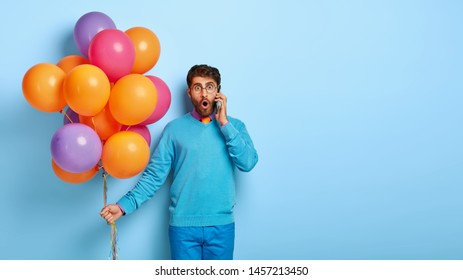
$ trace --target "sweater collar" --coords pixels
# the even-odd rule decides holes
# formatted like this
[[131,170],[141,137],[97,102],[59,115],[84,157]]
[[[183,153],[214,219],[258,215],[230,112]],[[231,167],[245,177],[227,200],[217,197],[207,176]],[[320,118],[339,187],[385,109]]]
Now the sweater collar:
[[[202,117],[196,110],[193,110],[191,113],[192,116],[199,121],[201,121]],[[215,114],[213,113],[209,116],[211,120],[212,122],[215,118]]]

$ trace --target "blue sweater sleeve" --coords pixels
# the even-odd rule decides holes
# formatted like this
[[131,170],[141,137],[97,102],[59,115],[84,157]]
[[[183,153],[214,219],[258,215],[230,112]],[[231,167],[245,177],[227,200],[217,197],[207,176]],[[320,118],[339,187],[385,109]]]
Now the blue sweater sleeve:
[[126,214],[130,214],[139,208],[143,203],[152,198],[158,189],[163,185],[167,178],[171,169],[173,157],[173,146],[167,133],[163,133],[159,143],[149,163],[134,188],[125,195],[117,202],[124,210]]
[[247,172],[251,171],[258,162],[258,157],[257,152],[254,147],[253,143],[247,130],[243,122],[235,119],[234,121],[231,121],[222,127],[221,126],[221,130],[225,138],[225,139],[229,154],[237,168],[242,171]]

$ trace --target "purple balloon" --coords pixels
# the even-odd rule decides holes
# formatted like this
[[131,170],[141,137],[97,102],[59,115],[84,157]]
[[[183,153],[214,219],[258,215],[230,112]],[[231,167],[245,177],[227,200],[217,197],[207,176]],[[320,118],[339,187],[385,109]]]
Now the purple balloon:
[[79,173],[87,171],[96,166],[101,158],[102,150],[102,144],[96,132],[88,126],[80,123],[71,123],[63,126],[56,131],[51,140],[51,150],[52,158],[59,167],[66,171],[74,173]]
[[80,123],[79,115],[75,112],[74,112],[69,106],[66,111],[66,113],[64,117],[63,118],[63,125],[71,123]]
[[99,32],[106,29],[116,29],[116,25],[110,17],[105,14],[101,12],[90,12],[80,17],[76,24],[74,28],[74,39],[78,48],[82,54],[86,57],[88,57],[88,52],[89,46],[94,36]]

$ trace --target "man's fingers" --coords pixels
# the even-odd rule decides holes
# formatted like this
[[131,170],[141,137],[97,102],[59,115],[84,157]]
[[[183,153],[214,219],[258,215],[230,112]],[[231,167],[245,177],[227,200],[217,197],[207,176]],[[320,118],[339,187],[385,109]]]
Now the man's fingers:
[[102,216],[108,213],[109,213],[109,207],[107,206],[105,207],[101,210],[100,215]]
[[108,213],[102,216],[107,222],[108,223],[112,223],[114,220],[114,218],[112,214],[110,213]]
[[100,216],[106,220],[108,224],[112,224],[115,220],[115,218],[113,214],[112,210],[114,210],[114,207],[111,207],[114,205],[107,205],[102,210],[101,209]]
[[103,215],[102,216],[103,218],[108,219],[112,217],[113,215],[109,212],[108,212]]

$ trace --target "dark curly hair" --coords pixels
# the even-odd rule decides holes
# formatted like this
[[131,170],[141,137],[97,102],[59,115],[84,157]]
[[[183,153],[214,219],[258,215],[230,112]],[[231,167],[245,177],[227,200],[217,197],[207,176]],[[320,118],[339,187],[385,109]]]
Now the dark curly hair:
[[196,76],[204,77],[208,77],[212,78],[216,82],[218,86],[220,86],[221,80],[220,72],[217,68],[203,64],[199,64],[201,65],[195,65],[189,69],[186,80],[187,82],[188,88],[189,86],[190,88],[193,77],[198,77]]

